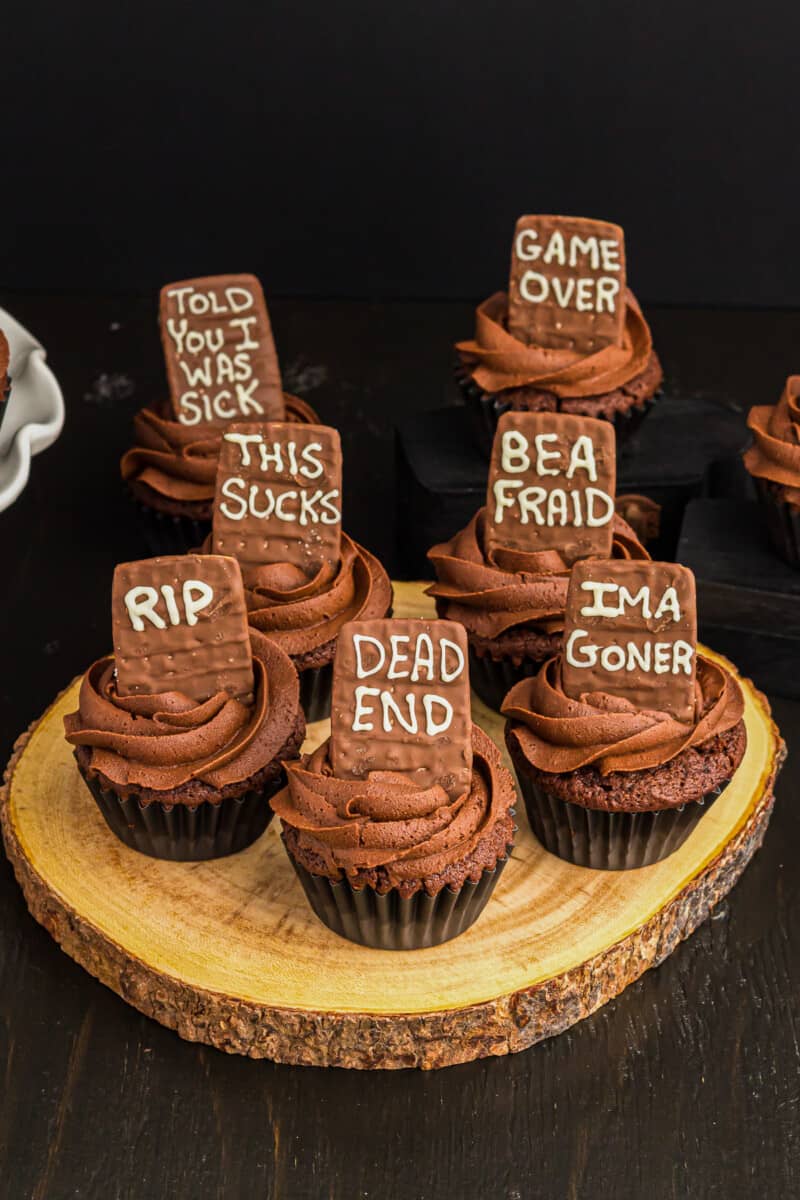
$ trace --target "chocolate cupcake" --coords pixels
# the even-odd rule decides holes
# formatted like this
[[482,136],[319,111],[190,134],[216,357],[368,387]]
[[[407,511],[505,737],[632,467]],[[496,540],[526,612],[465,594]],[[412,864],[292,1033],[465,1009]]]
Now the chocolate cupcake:
[[[294,758],[305,736],[296,670],[281,649],[257,631],[247,631],[238,569],[231,559],[155,559],[118,568],[138,594],[163,582],[167,588],[150,611],[166,628],[123,629],[124,610],[115,601],[115,654],[93,663],[82,680],[78,710],[65,718],[65,735],[73,747],[79,770],[110,829],[129,847],[154,857],[185,862],[216,858],[244,849],[264,831],[272,816],[268,799],[285,784],[284,760]],[[202,611],[192,627],[168,623],[180,608],[180,579],[196,587],[213,584],[216,606],[206,622]],[[232,573],[235,615],[219,564]],[[230,670],[238,657],[244,683],[239,687]],[[148,653],[142,658],[137,638]],[[233,621],[242,628],[233,636]],[[139,671],[131,685],[130,671]]]
[[[581,647],[550,659],[538,674],[515,685],[504,702],[506,739],[533,831],[548,851],[576,865],[612,870],[645,867],[677,851],[729,783],[742,761],[747,743],[741,688],[722,663],[693,653],[694,635],[684,625],[694,625],[693,594],[682,595],[680,574],[692,576],[685,568],[656,564],[634,576],[655,594],[652,571],[660,574],[662,596],[666,589],[663,580],[669,571],[683,611],[676,624],[681,640],[668,628],[672,615],[646,618],[636,604],[641,589],[629,586],[634,575],[616,574],[609,564],[584,563],[575,568],[577,588],[590,577],[609,583],[622,582],[636,612],[620,613],[618,628],[585,616],[576,608],[584,629],[568,621],[568,628],[581,636],[568,645]],[[605,679],[597,677],[588,662],[585,637],[590,636],[595,662],[606,665]],[[647,652],[647,631],[663,639],[650,657]],[[647,676],[642,661],[659,662],[661,674]],[[676,688],[688,688],[688,704],[673,702]],[[571,591],[570,604],[585,605],[585,600]],[[669,662],[680,664],[678,674],[671,674]],[[631,641],[637,666],[631,668]],[[691,661],[691,676],[682,670]]]
[[[288,765],[288,788],[274,797],[271,804],[282,820],[284,844],[313,911],[331,930],[350,940],[381,949],[417,949],[442,943],[462,933],[477,919],[491,895],[513,844],[515,792],[510,774],[502,765],[499,750],[482,730],[471,724],[464,631],[449,622],[408,621],[359,622],[346,627],[337,657],[331,739],[299,763]],[[373,658],[361,660],[364,645]],[[356,681],[369,677],[366,689]],[[433,726],[424,724],[435,712]]]
[[620,442],[632,434],[647,413],[661,389],[663,371],[653,347],[649,327],[632,292],[625,287],[624,233],[618,226],[574,217],[520,217],[515,231],[508,293],[497,292],[477,307],[474,339],[456,344],[456,377],[473,419],[473,426],[479,446],[488,456],[499,417],[506,411],[557,411],[611,421]]
[[[572,564],[582,556],[647,561],[650,556],[628,524],[612,510],[615,477],[613,437],[606,423],[555,414],[505,414],[501,419],[491,461],[486,504],[462,531],[427,552],[438,580],[427,591],[435,598],[438,615],[464,624],[469,641],[471,687],[488,706],[499,711],[507,691],[521,679],[535,674],[546,660],[561,650],[567,592]],[[548,499],[531,511],[510,510],[505,499],[512,484],[517,485],[514,495],[523,497],[534,489],[558,499],[565,523],[547,525]],[[592,497],[603,496],[603,523],[588,526],[585,479],[592,477]],[[520,475],[503,464],[504,438],[511,438],[528,466]],[[593,448],[586,470],[575,469],[569,478],[572,453],[580,445]],[[534,446],[538,438],[547,438],[548,449],[538,472]],[[499,505],[496,496],[496,487],[507,489]]]
[[220,454],[212,533],[204,548],[236,557],[242,570],[249,623],[273,639],[290,657],[300,676],[301,702],[309,723],[329,715],[334,653],[339,632],[348,621],[387,617],[392,609],[392,589],[389,577],[378,560],[341,529],[342,455],[338,432],[325,426],[309,425],[301,428],[281,422],[233,423],[224,435]]
[[745,466],[754,479],[771,544],[778,554],[793,567],[800,568],[800,376],[790,376],[786,382],[783,393],[777,405],[752,407],[746,420],[754,435],[754,443],[744,454]]
[[144,537],[152,554],[178,554],[198,546],[210,530],[215,482],[222,430],[233,420],[270,419],[307,424],[319,420],[311,407],[300,399],[283,392],[268,314],[259,282],[251,275],[203,278],[167,285],[161,290],[161,331],[169,383],[169,396],[141,409],[134,419],[134,444],[121,459],[120,472],[135,504]]

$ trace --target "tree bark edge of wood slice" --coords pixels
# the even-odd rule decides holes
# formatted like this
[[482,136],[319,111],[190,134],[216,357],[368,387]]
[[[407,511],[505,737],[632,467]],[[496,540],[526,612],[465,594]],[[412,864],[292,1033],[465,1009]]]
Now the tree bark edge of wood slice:
[[[0,818],[6,850],[30,911],[66,953],[135,1008],[189,1040],[206,1043],[224,1051],[291,1064],[371,1069],[436,1068],[519,1051],[566,1029],[618,995],[649,968],[662,962],[682,939],[690,935],[733,886],[763,840],[774,802],[774,781],[786,752],[765,700],[748,681],[742,681],[749,699],[765,729],[768,745],[743,819],[716,853],[635,928],[598,952],[564,970],[473,1004],[418,1012],[335,1011],[321,1006],[288,1007],[204,987],[149,963],[71,904],[36,866],[12,801],[13,776],[35,733],[52,713],[57,701],[16,743],[0,798]],[[417,609],[415,594],[409,591],[401,596],[401,609]],[[591,876],[638,874],[591,872]],[[134,863],[141,857],[123,847]],[[405,953],[397,951],[391,958],[401,960]],[[357,948],[359,954],[382,954]]]

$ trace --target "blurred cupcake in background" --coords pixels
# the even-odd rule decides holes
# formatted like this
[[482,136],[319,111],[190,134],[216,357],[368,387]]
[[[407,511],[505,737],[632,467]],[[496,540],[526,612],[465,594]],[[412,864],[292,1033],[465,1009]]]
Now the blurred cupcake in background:
[[121,474],[135,502],[146,542],[152,554],[180,554],[200,544],[210,528],[221,432],[232,420],[273,419],[304,424],[319,420],[307,403],[283,392],[268,313],[259,281],[252,275],[228,275],[196,279],[165,285],[160,295],[160,323],[170,394],[139,411],[134,419],[134,443],[120,461]]
[[624,234],[620,227],[606,222],[572,217],[530,215],[519,218],[514,235],[508,292],[497,292],[477,307],[474,338],[456,343],[456,374],[480,446],[488,456],[499,417],[505,412],[551,411],[609,420],[621,442],[636,429],[660,391],[663,374],[648,325],[632,292],[627,288]]
[[750,409],[747,422],[754,435],[753,445],[744,453],[744,462],[755,483],[771,544],[779,555],[793,567],[800,568],[800,375],[788,377],[779,402],[773,406],[756,406]]

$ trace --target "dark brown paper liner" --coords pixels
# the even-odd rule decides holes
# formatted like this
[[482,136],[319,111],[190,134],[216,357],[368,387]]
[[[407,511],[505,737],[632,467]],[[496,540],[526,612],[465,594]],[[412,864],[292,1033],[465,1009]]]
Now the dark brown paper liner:
[[498,859],[493,869],[484,871],[476,884],[469,879],[457,890],[445,887],[432,897],[422,888],[410,897],[401,897],[396,887],[383,894],[368,886],[357,889],[344,877],[338,882],[310,872],[289,854],[290,859],[314,913],[333,932],[350,941],[373,948],[388,950],[413,950],[435,946],[459,936],[476,921],[490,898],[508,858]]
[[81,770],[81,775],[110,829],[127,846],[151,857],[180,862],[201,861],[223,857],[240,851],[256,840],[266,829],[273,815],[269,799],[285,785],[285,772],[281,771],[275,781],[234,798],[222,799],[217,805],[207,801],[193,807],[177,804],[171,806],[158,803],[142,804],[135,793],[125,797],[101,787],[96,779],[90,779]]
[[605,870],[625,870],[646,867],[667,858],[683,844],[727,785],[721,785],[701,798],[680,808],[645,812],[623,813],[589,809],[550,794],[518,768],[517,775],[532,830],[546,850],[564,860],[579,866]]
[[800,509],[780,498],[779,486],[766,480],[754,478],[761,509],[766,524],[768,536],[772,547],[783,560],[796,569],[800,569]]
[[307,724],[322,720],[330,716],[333,672],[333,661],[325,665],[315,668],[300,669],[297,663],[300,683],[300,704],[303,709]]
[[478,654],[470,643],[469,654],[470,684],[472,689],[488,707],[500,713],[503,700],[512,686],[524,678],[537,675],[545,660],[526,656],[517,662],[509,658],[495,660],[489,654],[483,655]]
[[155,557],[183,554],[194,551],[202,545],[211,530],[211,520],[166,513],[146,505],[134,499],[138,525],[151,555]]
[[[460,360],[456,360],[455,373],[470,420],[470,424],[475,444],[488,460],[490,456],[499,418],[511,407],[510,402],[504,398],[503,392],[491,394],[484,391],[475,382]],[[625,443],[639,427],[660,393],[641,402],[635,402],[628,409],[616,411],[610,421],[614,425],[618,447]],[[597,413],[598,419],[609,419]]]

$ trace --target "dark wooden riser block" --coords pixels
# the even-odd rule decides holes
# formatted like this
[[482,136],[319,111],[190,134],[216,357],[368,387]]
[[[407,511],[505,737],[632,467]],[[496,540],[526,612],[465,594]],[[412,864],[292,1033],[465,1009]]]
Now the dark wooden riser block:
[[800,572],[783,562],[770,547],[759,505],[754,502],[717,499],[694,500],[687,506],[678,548],[678,559],[694,571],[697,584],[699,628],[701,639],[714,649],[734,658],[743,674],[753,679],[757,686],[769,694],[800,698]]
[[[749,440],[743,413],[734,406],[711,400],[665,396],[660,398],[634,437],[623,448],[618,463],[618,493],[638,492],[662,505],[661,534],[649,548],[655,558],[674,559],[684,511],[689,500],[705,494],[749,495],[749,482],[739,467],[738,456]],[[466,410],[460,405],[404,418],[396,426],[399,543],[398,560],[405,578],[419,578],[431,573],[425,555],[429,547],[460,530],[484,502],[488,463],[475,446]]]

